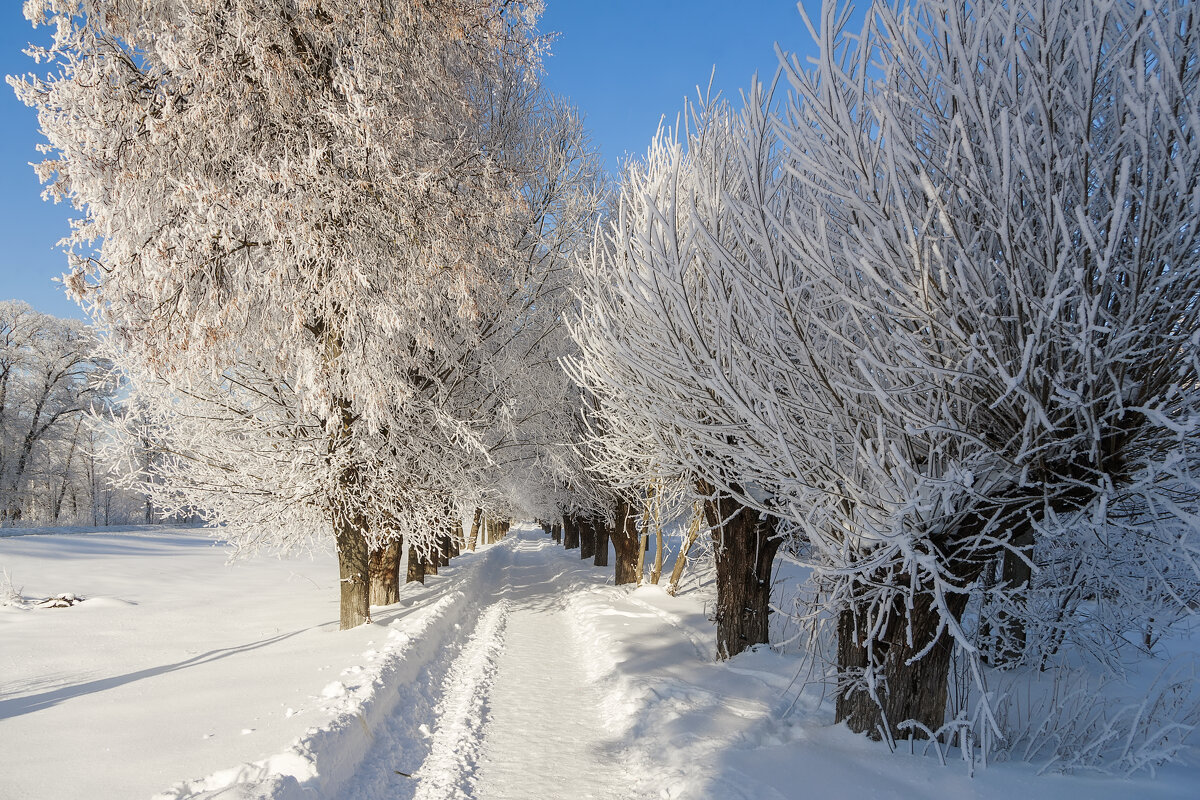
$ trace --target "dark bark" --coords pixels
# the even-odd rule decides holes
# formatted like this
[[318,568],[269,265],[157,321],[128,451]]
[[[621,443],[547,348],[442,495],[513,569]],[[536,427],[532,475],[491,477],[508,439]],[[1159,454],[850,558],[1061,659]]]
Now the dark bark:
[[713,531],[713,542],[716,565],[716,657],[729,658],[754,645],[769,643],[770,601],[770,573],[780,541],[775,535],[775,519],[744,506],[727,495],[708,492],[710,498],[704,502],[704,515]]
[[425,573],[424,563],[414,547],[410,545],[408,549],[408,558],[406,582],[415,582],[424,583]]
[[342,515],[336,515],[334,520],[335,540],[338,558],[340,585],[340,630],[346,630],[370,622],[369,607],[369,558],[368,547],[364,532],[363,520],[357,516],[347,519]]
[[477,507],[474,511],[468,544],[470,551],[475,552],[477,545],[479,536],[479,532],[482,514],[482,510]]
[[[1004,603],[995,609],[990,618],[981,619],[981,638],[993,642],[983,653],[986,662],[995,667],[1011,667],[1019,663],[1024,655],[1027,637],[1025,619],[1021,613],[1013,614],[1010,603]],[[1032,578],[1032,569],[1028,560],[1033,557],[1034,533],[1030,530],[1015,536],[1012,541],[1012,546],[1021,552],[1025,558],[1007,549],[1001,556],[1000,583],[1007,588],[1013,602],[1023,607],[1028,586]]]
[[400,581],[399,571],[402,559],[403,547],[402,539],[398,538],[371,552],[369,564],[370,584],[370,604],[376,606],[390,605],[398,602]]
[[552,540],[556,543],[560,543],[562,540],[562,524],[553,524],[551,532]]
[[577,518],[571,515],[565,515],[563,519],[563,542],[565,549],[573,549],[580,546]]
[[607,567],[609,563],[609,552],[610,530],[605,520],[599,517],[595,517],[587,520],[594,533],[595,545],[594,566]]
[[632,505],[624,499],[619,499],[616,504],[616,524],[610,535],[615,557],[615,584],[620,585],[637,583],[639,576],[637,571],[638,549],[640,538],[636,525],[636,516]]
[[591,520],[585,517],[577,518],[577,527],[580,545],[580,556],[581,560],[585,560],[594,558],[596,549],[595,530]]
[[[907,613],[900,599],[890,611],[888,626],[874,644],[874,666],[880,703],[875,701],[861,679],[868,665],[865,618],[853,608],[842,610],[838,620],[838,667],[841,684],[836,701],[836,721],[845,721],[850,730],[880,740],[885,730],[891,739],[926,738],[921,728],[900,730],[898,724],[913,719],[935,733],[943,724],[948,694],[950,661],[953,651],[953,640],[944,630],[939,636],[940,615],[931,595],[921,594],[916,597],[911,613]],[[965,595],[957,594],[946,597],[951,613],[960,617],[966,602]],[[908,664],[933,641],[937,641],[924,656]],[[910,623],[912,645],[908,640]]]
[[775,535],[776,520],[755,510],[743,506],[730,496],[714,492],[711,487],[702,486],[702,493],[708,496],[704,504],[705,516],[712,530],[717,576],[717,652],[720,659],[729,658],[755,645],[768,643],[772,565],[781,541]]
[[461,554],[464,544],[463,526],[459,510],[451,503],[447,502],[444,523],[444,527],[446,534],[446,553],[448,559],[456,558]]

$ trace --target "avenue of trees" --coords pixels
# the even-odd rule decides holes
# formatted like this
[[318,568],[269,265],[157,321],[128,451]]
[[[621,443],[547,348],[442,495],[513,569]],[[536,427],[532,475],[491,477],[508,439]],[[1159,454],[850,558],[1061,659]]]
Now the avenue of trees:
[[[692,543],[708,538],[716,567],[716,652],[724,659],[769,640],[774,567],[781,552],[812,571],[799,617],[835,690],[837,720],[884,741],[945,734],[954,663],[984,698],[988,672],[1057,668],[1069,653],[1112,664],[1128,648],[1147,651],[1196,605],[1200,583],[1200,436],[1200,20],[1185,0],[915,0],[874,3],[853,33],[848,9],[829,3],[809,26],[819,54],[807,64],[783,55],[772,83],[754,82],[737,105],[716,97],[694,106],[609,185],[577,111],[542,87],[538,4],[496,0],[114,2],[110,0],[27,0],[27,17],[56,27],[53,47],[35,52],[53,70],[11,81],[50,141],[39,171],[50,195],[80,210],[69,248],[69,287],[105,333],[98,355],[128,381],[122,472],[167,514],[202,515],[242,550],[293,548],[332,540],[338,553],[344,629],[464,549],[504,536],[511,518],[537,518],[562,543],[612,570],[618,585],[663,575],[662,525],[685,526],[672,589]],[[1002,737],[1001,722],[984,702],[979,729]]]
[[1200,335],[1200,141],[1200,30],[1190,3],[1017,2],[971,4],[923,0],[895,8],[876,3],[853,38],[845,33],[847,14],[828,5],[814,32],[820,55],[808,66],[782,59],[788,98],[756,84],[739,111],[719,102],[696,108],[682,131],[662,132],[643,161],[628,170],[610,223],[595,245],[574,332],[583,349],[575,370],[599,402],[597,430],[627,487],[666,474],[691,478],[712,526],[725,526],[717,553],[718,587],[751,601],[718,607],[718,630],[737,630],[752,643],[756,617],[766,615],[777,528],[786,521],[814,572],[812,624],[833,629],[838,720],[886,740],[939,730],[946,716],[951,656],[962,653],[982,687],[981,665],[1050,664],[1068,637],[1099,653],[1150,644],[1157,621],[1184,617],[1197,598],[1196,476]]

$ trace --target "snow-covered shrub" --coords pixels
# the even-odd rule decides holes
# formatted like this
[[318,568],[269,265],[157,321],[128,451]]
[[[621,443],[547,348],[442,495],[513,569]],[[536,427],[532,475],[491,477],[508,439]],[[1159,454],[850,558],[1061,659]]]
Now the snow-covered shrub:
[[[1197,684],[1199,661],[1190,653],[1159,664],[1143,663],[1139,674],[1126,681],[1088,667],[1061,666],[1044,672],[1033,669],[989,671],[989,688],[985,696],[972,696],[941,732],[941,743],[957,745],[963,758],[981,764],[1009,760],[1027,762],[1039,767],[1041,772],[1090,772],[1127,776],[1146,770],[1151,774],[1194,746],[1193,734],[1200,721],[1200,688]],[[969,679],[961,685],[971,694],[974,687]],[[995,727],[986,721],[989,716],[995,719]]]
[[[1044,668],[1080,660],[1103,667],[1110,675],[1123,676],[1126,664],[1135,654],[1158,655],[1161,641],[1174,635],[1179,624],[1193,621],[1200,592],[1200,579],[1191,565],[1197,543],[1197,532],[1188,526],[1155,524],[1143,507],[1121,515],[1114,515],[1098,524],[1076,517],[1073,525],[1057,519],[1053,535],[1039,536],[1032,554],[1034,565],[1027,591],[999,593],[1011,620],[1020,620],[1021,641],[998,641],[1005,629],[985,626],[975,642],[992,663],[1023,664]],[[984,620],[997,617],[996,598],[990,597],[980,611]],[[1013,654],[1009,659],[1000,658],[997,654]]]
[[22,608],[26,607],[27,602],[23,594],[23,587],[19,587],[14,584],[12,576],[6,568],[0,571],[0,605],[8,607],[13,607]]
[[[1127,602],[1137,579],[1156,582],[1164,595],[1188,593],[1181,576],[1197,573],[1197,544],[1177,534],[1196,525],[1197,424],[1200,420],[1200,252],[1195,245],[1200,219],[1193,188],[1200,165],[1197,36],[1192,6],[1167,0],[962,3],[916,0],[898,6],[875,4],[859,37],[842,37],[844,18],[827,5],[818,36],[821,52],[808,69],[789,68],[794,95],[779,124],[785,169],[819,189],[817,210],[783,224],[808,307],[836,304],[842,315],[835,325],[814,313],[832,347],[852,350],[841,370],[825,346],[814,349],[843,415],[853,418],[829,435],[845,432],[839,483],[823,487],[830,500],[797,510],[841,607],[838,656],[844,680],[838,711],[855,728],[888,737],[907,716],[936,731],[945,709],[937,693],[954,646],[977,652],[962,622],[972,596],[988,593],[980,626],[992,639],[994,661],[1016,661],[1028,646],[1030,622],[1054,602],[1068,614],[1037,645],[1052,652],[1065,629],[1085,633],[1088,602]],[[1084,564],[1095,575],[1119,561],[1126,572],[1080,585]],[[804,466],[803,438],[780,435]],[[1096,531],[1112,533],[1112,542],[1097,544]]]

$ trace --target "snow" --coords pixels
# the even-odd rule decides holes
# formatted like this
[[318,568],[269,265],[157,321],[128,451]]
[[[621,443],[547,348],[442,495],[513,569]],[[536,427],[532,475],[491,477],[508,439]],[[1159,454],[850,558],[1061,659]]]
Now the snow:
[[[556,579],[537,581],[538,575],[530,575],[515,594],[507,627],[506,646],[499,661],[499,673],[491,697],[492,713],[485,734],[484,762],[479,779],[480,797],[508,800],[532,797],[622,798],[626,788],[619,734],[603,717],[603,698],[587,677],[584,667],[592,655],[572,627],[572,618],[562,602],[562,573]],[[544,562],[535,567],[552,567],[558,553],[554,550],[542,550]]]
[[996,764],[970,778],[960,763],[896,752],[832,725],[830,704],[810,689],[797,693],[797,659],[761,647],[722,664],[713,661],[710,580],[689,578],[676,598],[655,587],[613,587],[610,576],[527,526],[500,543],[463,555],[423,585],[406,585],[396,606],[374,609],[374,624],[337,633],[336,567],[330,554],[291,560],[266,559],[226,564],[226,552],[197,530],[148,530],[79,534],[52,533],[0,539],[0,563],[28,599],[70,592],[87,599],[67,609],[0,606],[0,744],[5,756],[0,797],[23,800],[135,798],[419,798],[423,800],[533,798],[833,798],[1020,797],[1024,800],[1194,797],[1200,768],[1169,766],[1157,780],[1038,776],[1029,764]]

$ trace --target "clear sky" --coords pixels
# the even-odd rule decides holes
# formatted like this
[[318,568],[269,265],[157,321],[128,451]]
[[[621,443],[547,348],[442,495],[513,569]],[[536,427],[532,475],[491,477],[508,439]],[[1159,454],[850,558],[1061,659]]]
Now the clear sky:
[[[714,64],[717,71],[713,87],[734,100],[756,70],[767,81],[776,68],[774,43],[789,51],[809,52],[808,37],[794,0],[548,0],[540,29],[559,33],[546,65],[548,86],[581,108],[596,145],[613,171],[624,156],[643,154],[664,115],[672,123],[686,96],[695,98],[697,85],[707,86]],[[34,113],[17,101],[8,85],[0,86],[0,299],[18,298],[45,312],[63,316],[82,316],[53,280],[65,270],[65,258],[54,244],[67,233],[72,210],[66,204],[54,205],[40,200],[41,188],[28,162],[41,159],[34,146],[41,140]],[[35,32],[24,19],[17,0],[0,0],[0,74],[25,73],[36,67],[20,50],[45,28]],[[805,0],[805,6],[814,17],[818,16],[820,0]]]

